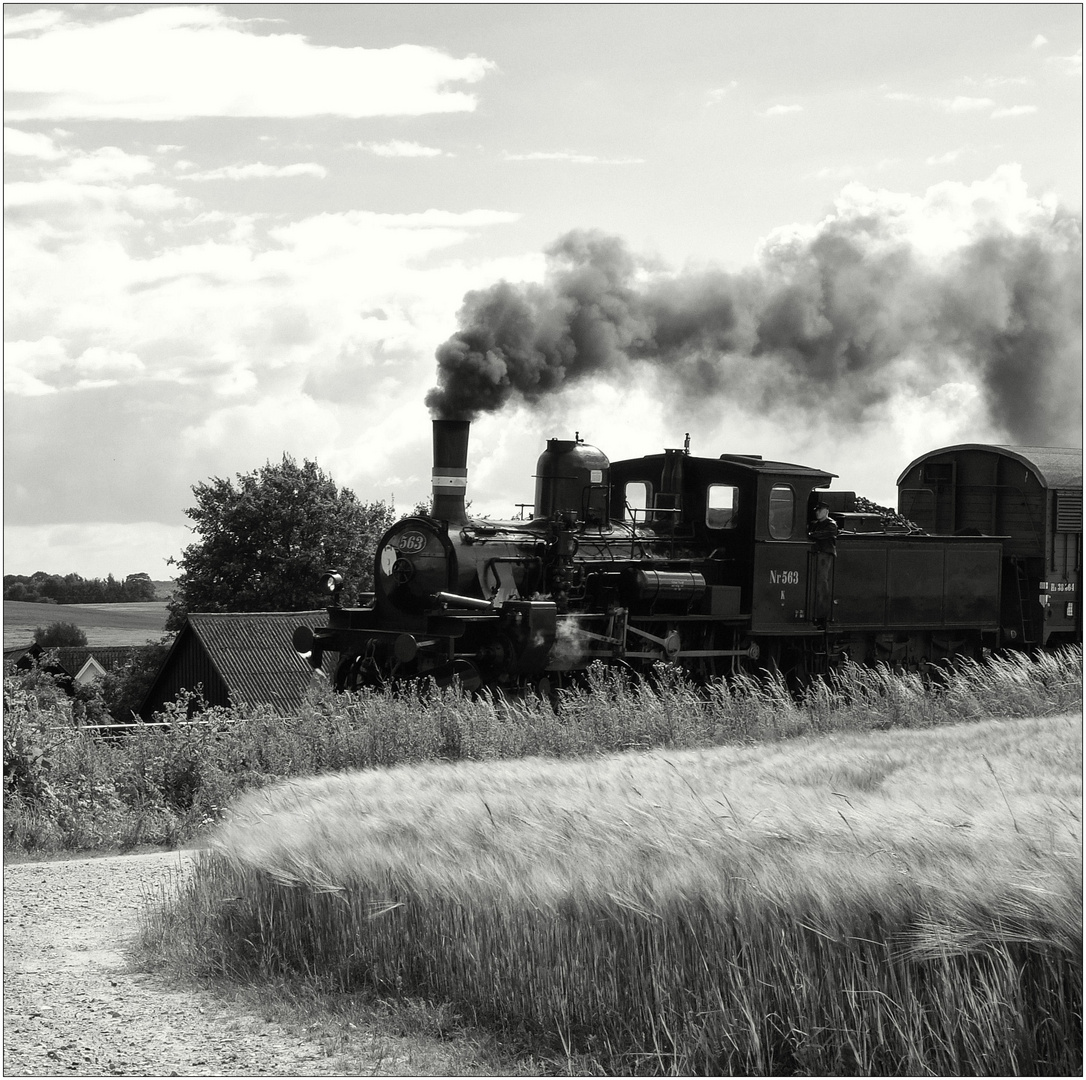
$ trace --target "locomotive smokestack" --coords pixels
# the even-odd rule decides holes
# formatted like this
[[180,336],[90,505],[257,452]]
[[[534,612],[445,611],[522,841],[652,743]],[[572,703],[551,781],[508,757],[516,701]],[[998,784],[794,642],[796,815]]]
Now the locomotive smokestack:
[[434,419],[433,424],[433,468],[432,473],[433,495],[433,517],[446,520],[451,524],[463,524],[467,519],[465,501],[467,477],[467,457],[470,428],[470,420]]

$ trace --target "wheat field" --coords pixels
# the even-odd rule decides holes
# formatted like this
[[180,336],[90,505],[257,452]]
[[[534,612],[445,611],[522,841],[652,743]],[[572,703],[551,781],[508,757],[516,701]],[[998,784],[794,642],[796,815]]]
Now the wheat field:
[[550,1041],[574,1072],[693,1074],[1065,1075],[1081,1071],[1081,714],[902,730],[833,733],[752,745],[610,754],[562,762],[545,759],[416,765],[294,780],[244,796],[215,834],[184,899],[171,907],[158,933],[197,945],[203,965],[233,974],[294,972],[327,985],[451,1001],[482,1022]]

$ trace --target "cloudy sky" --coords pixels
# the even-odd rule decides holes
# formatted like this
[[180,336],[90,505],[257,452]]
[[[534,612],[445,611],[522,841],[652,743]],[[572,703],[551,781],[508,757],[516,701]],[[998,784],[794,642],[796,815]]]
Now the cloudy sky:
[[405,510],[429,492],[431,387],[436,407],[473,414],[469,491],[474,510],[505,518],[532,496],[534,464],[547,438],[580,435],[617,459],[680,445],[689,431],[695,454],[757,453],[833,470],[840,485],[890,503],[897,474],[921,451],[962,440],[1081,445],[1081,8],[1077,5],[251,5],[6,5],[5,14],[5,571],[164,576],[187,541],[191,485],[291,456],[314,459],[342,485]]

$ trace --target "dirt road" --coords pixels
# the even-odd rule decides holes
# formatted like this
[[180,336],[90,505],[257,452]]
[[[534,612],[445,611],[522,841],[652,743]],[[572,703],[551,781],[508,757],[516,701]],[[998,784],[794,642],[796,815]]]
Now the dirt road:
[[183,871],[190,857],[174,852],[6,866],[4,870],[4,992],[3,1073],[5,1077],[115,1075],[283,1076],[343,1075],[341,1064],[326,1056],[322,1047],[207,991],[168,984],[162,975],[134,968],[125,949],[137,929],[139,909],[149,887]]

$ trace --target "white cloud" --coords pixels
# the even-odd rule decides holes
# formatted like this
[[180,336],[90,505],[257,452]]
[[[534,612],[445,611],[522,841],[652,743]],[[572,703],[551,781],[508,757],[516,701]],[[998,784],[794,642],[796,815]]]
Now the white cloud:
[[31,573],[41,569],[63,573],[74,567],[85,577],[103,577],[112,572],[119,580],[131,573],[146,572],[157,581],[176,576],[176,568],[167,565],[166,560],[171,555],[176,558],[192,540],[192,534],[186,525],[168,525],[152,521],[128,522],[64,522],[46,526],[14,525],[4,524],[4,566],[14,573]]
[[131,351],[121,351],[100,346],[91,346],[82,353],[76,362],[80,369],[88,371],[121,373],[126,372],[140,372],[144,370],[144,363]]
[[6,396],[19,397],[31,397],[57,393],[57,389],[23,369],[5,362],[4,369],[4,392]]
[[88,347],[78,356],[70,357],[66,345],[54,335],[48,335],[36,341],[20,340],[7,342],[4,347],[5,371],[5,393],[14,396],[37,396],[62,390],[81,390],[116,384],[120,378],[144,372],[144,365],[134,353],[97,345]]
[[646,163],[644,158],[609,158],[566,151],[556,151],[552,152],[537,151],[524,153],[503,152],[502,156],[504,160],[513,161],[562,161],[579,164],[625,165]]
[[796,104],[783,104],[781,105],[775,105],[765,110],[764,115],[768,117],[792,114],[804,111],[804,106]]
[[22,14],[8,16],[5,12],[4,25],[4,38],[19,34],[31,34],[46,30],[57,25],[65,19],[64,12],[57,10],[41,10]]
[[1082,49],[1080,47],[1075,54],[1069,56],[1051,57],[1046,58],[1045,63],[1061,69],[1069,76],[1074,77],[1081,77],[1082,73]]
[[728,96],[732,91],[738,88],[739,84],[736,80],[732,80],[724,86],[710,89],[707,93],[706,98],[706,103],[711,105],[718,103]]
[[184,175],[180,178],[187,181],[237,180],[296,177],[301,176],[312,176],[323,179],[327,176],[328,169],[316,163],[298,163],[281,166],[267,165],[259,162],[238,166],[226,166],[201,172]]
[[76,391],[95,390],[108,388],[120,385],[120,381],[116,379],[81,379],[74,384],[72,389]]
[[1020,116],[1034,114],[1039,110],[1036,106],[1028,105],[1017,105],[1019,106],[1008,107],[997,109],[991,113],[992,118],[1003,118]]
[[1031,47],[1035,49],[1040,48],[1048,44],[1048,39],[1042,34],[1037,34],[1031,43]]
[[4,389],[7,396],[35,396],[57,392],[57,387],[43,376],[55,375],[56,371],[69,363],[66,350],[62,342],[50,335],[36,341],[18,340],[4,343]]
[[925,159],[925,163],[929,165],[937,165],[950,164],[959,158],[961,150],[951,150],[939,155],[933,155]]
[[108,183],[112,181],[128,181],[155,171],[155,164],[145,155],[129,154],[116,147],[106,146],[87,153],[77,153],[71,157],[68,164],[54,174],[61,179],[80,184]]
[[416,142],[400,140],[394,140],[384,143],[362,142],[355,144],[355,148],[365,150],[378,156],[387,157],[429,157],[444,156],[444,152],[439,149],[422,145]]
[[867,187],[859,183],[847,184],[836,201],[833,214],[825,221],[809,226],[792,226],[772,232],[762,246],[766,249],[789,242],[793,237],[809,238],[825,228],[828,221],[864,220],[874,215],[879,217],[885,227],[868,242],[894,247],[905,241],[920,256],[936,261],[969,243],[974,238],[997,231],[1020,235],[1037,230],[1040,224],[1050,222],[1059,209],[1055,196],[1031,197],[1018,164],[1006,164],[998,168],[987,179],[968,184],[949,180],[929,187],[923,195],[918,196]]
[[949,99],[935,99],[935,104],[947,112],[956,113],[964,113],[982,111],[993,107],[995,103],[992,99],[966,96],[960,95]]
[[176,192],[161,185],[151,184],[123,187],[90,184],[56,178],[33,182],[12,182],[4,186],[4,207],[9,210],[37,207],[74,207],[92,208],[121,207],[136,208],[144,212],[163,211],[183,206],[186,201],[178,196]]
[[[133,183],[147,178],[156,171],[156,164],[146,155],[128,153],[114,146],[101,147],[91,151],[63,150],[45,136],[36,136],[22,148],[38,151],[38,158],[24,158],[27,163],[36,160],[41,163],[34,178],[11,180],[4,185],[5,209],[19,217],[42,211],[41,227],[56,232],[80,230],[93,221],[101,222],[103,213],[107,211],[131,220],[131,214],[161,213],[189,205],[175,191],[158,183]],[[22,140],[9,137],[6,141],[20,147]],[[21,170],[19,176],[27,176],[27,170]]]
[[55,160],[65,156],[65,151],[59,148],[48,135],[40,133],[31,133],[10,127],[4,127],[4,153],[22,157],[27,157],[45,160]]
[[472,111],[476,103],[474,95],[449,88],[450,84],[478,83],[495,64],[477,56],[457,58],[433,48],[408,44],[381,49],[315,46],[298,34],[254,34],[243,19],[233,18],[210,6],[164,6],[108,18],[118,9],[70,7],[57,18],[20,25],[40,32],[28,37],[9,33],[5,45],[5,103],[9,119],[55,118],[169,120],[200,116],[301,117],[327,114],[354,117]]
[[1029,114],[1037,111],[1037,106],[1026,106],[998,107],[992,98],[961,95],[950,98],[935,98],[925,99],[915,94],[900,92],[892,92],[885,95],[890,100],[929,105],[948,113],[961,115],[992,110],[990,114],[992,118],[1003,118]]
[[[27,342],[12,352],[5,370],[14,420],[6,430],[8,462],[34,460],[46,486],[26,493],[10,488],[6,520],[16,522],[46,513],[70,521],[102,514],[102,493],[73,482],[70,469],[57,467],[76,446],[89,473],[110,477],[110,506],[119,516],[130,512],[133,499],[141,516],[180,521],[193,481],[248,470],[285,452],[314,458],[365,499],[393,495],[385,477],[420,474],[416,488],[394,492],[404,505],[426,494],[429,452],[424,394],[435,378],[434,348],[452,332],[464,293],[504,276],[517,281],[542,278],[543,257],[469,262],[456,258],[455,245],[486,229],[518,220],[516,212],[484,209],[458,213],[435,208],[411,214],[327,213],[284,222],[281,217],[205,212],[195,205],[155,226],[155,216],[82,206],[79,229],[58,235],[52,206],[37,218],[33,207],[8,226],[9,258],[21,268],[6,297],[10,336]],[[163,242],[147,250],[141,236],[157,226]],[[147,454],[172,430],[169,450]],[[84,572],[78,558],[67,564]]]
[[839,166],[825,166],[810,174],[812,178],[820,180],[846,180],[854,178],[859,170],[854,166],[846,164]]
[[962,79],[963,84],[974,86],[981,86],[987,88],[993,88],[1007,86],[1026,86],[1032,84],[1032,80],[1024,76],[988,76],[977,78],[967,76]]

